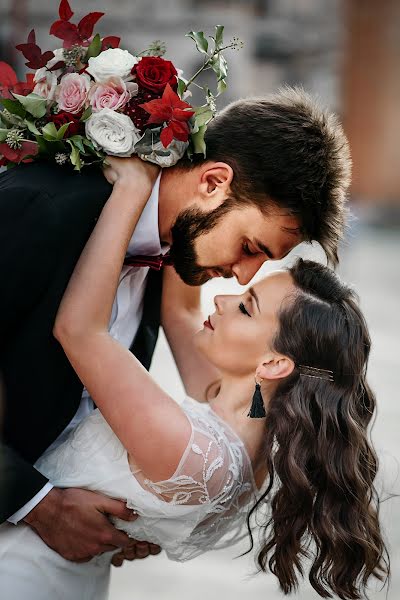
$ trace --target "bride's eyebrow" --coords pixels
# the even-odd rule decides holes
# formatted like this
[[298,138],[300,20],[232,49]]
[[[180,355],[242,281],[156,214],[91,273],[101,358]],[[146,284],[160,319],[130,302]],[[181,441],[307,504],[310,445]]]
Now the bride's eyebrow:
[[258,311],[261,312],[260,309],[259,300],[257,295],[253,287],[250,287],[248,291],[249,291],[250,294],[254,299],[257,305]]

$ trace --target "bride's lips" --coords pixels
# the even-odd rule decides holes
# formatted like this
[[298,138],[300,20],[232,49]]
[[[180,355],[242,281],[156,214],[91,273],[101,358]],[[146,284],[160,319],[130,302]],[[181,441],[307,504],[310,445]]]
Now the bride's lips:
[[214,330],[214,328],[211,323],[210,316],[209,316],[207,320],[204,323],[204,327],[211,328],[209,329]]

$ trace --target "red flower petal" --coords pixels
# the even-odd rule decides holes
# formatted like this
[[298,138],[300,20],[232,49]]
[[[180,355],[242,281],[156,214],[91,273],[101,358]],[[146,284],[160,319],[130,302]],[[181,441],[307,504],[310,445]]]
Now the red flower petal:
[[63,40],[64,42],[63,46],[68,48],[76,44],[80,44],[82,41],[81,37],[79,34],[78,29],[76,25],[65,21],[56,21],[51,27],[50,34]]
[[174,108],[172,112],[172,116],[174,120],[181,121],[186,121],[190,119],[195,113],[195,111],[183,110],[178,108]]
[[171,107],[184,109],[185,108],[193,108],[189,104],[181,100],[178,95],[177,95],[169,84],[167,84],[164,91],[162,98],[163,102],[170,104]]
[[189,134],[189,128],[187,124],[182,122],[176,121],[172,121],[168,124],[173,133],[174,138],[178,139],[180,141],[185,142],[188,140]]
[[4,62],[0,60],[0,81],[1,85],[6,87],[10,87],[16,84],[18,80],[15,72],[11,66]]
[[170,106],[164,104],[161,99],[157,99],[138,105],[151,115],[148,121],[149,124],[154,123],[163,123],[164,121],[168,121],[171,117],[172,111]]
[[61,69],[65,67],[65,62],[63,61],[59,61],[53,65],[50,69],[48,69],[50,72],[55,71],[59,69]]
[[18,163],[21,162],[30,162],[33,160],[25,157],[32,156],[36,156],[38,153],[38,145],[36,142],[26,141],[22,142],[22,146],[20,149],[14,150],[9,147],[7,143],[0,143],[0,153],[9,161]]
[[172,141],[174,136],[172,130],[169,126],[166,126],[161,132],[160,139],[164,147],[167,148],[170,144]]
[[61,0],[59,8],[59,13],[60,19],[65,21],[69,21],[73,15],[74,14],[69,4],[68,0]]
[[103,51],[109,48],[118,48],[121,40],[121,38],[116,36],[108,36],[104,38],[103,37],[101,50]]
[[78,31],[82,38],[86,40],[92,36],[93,32],[94,26],[98,21],[106,13],[100,12],[94,12],[89,14],[82,18],[78,25]]
[[29,43],[27,44],[20,44],[16,46],[16,49],[22,52],[23,56],[30,62],[40,62],[40,57],[41,59],[42,53],[40,47],[35,44]]
[[29,34],[27,40],[28,44],[35,44],[36,46],[36,37],[34,29],[32,29]]

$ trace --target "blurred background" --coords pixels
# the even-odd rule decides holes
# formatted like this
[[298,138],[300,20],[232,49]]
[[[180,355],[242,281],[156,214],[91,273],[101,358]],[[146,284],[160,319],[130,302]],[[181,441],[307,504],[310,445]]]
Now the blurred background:
[[[370,366],[370,381],[378,399],[378,413],[372,435],[381,459],[380,487],[384,490],[384,497],[391,493],[400,493],[399,459],[400,453],[400,405],[397,378],[400,369],[399,348],[400,322],[400,25],[400,2],[395,0],[81,0],[70,0],[78,18],[91,11],[107,12],[97,28],[101,34],[122,36],[122,47],[134,52],[145,49],[152,40],[159,39],[167,43],[167,57],[189,77],[201,66],[201,57],[184,34],[190,30],[203,30],[211,34],[215,24],[225,24],[227,40],[237,35],[244,43],[242,51],[226,53],[230,71],[228,91],[219,100],[219,107],[238,97],[268,94],[284,84],[301,84],[340,116],[350,141],[353,159],[353,183],[351,191],[352,218],[341,252],[340,274],[358,290],[374,343]],[[232,600],[243,598],[276,600],[282,598],[273,575],[255,574],[254,556],[235,558],[248,547],[244,543],[227,551],[212,552],[185,564],[170,563],[163,555],[131,563],[113,571],[110,600],[145,598],[149,600],[179,600],[189,597],[193,600],[219,600],[223,596]],[[14,45],[25,41],[30,28],[35,27],[39,45],[46,50],[60,46],[57,39],[48,37],[48,28],[58,15],[58,0],[0,0],[0,59],[14,64],[21,76],[26,70]],[[372,586],[371,598],[395,600],[400,597],[400,498],[394,498],[382,503],[382,519],[391,555],[393,576],[389,592]],[[178,401],[184,397],[184,392],[165,340],[161,334],[153,364],[153,375]],[[205,314],[212,312],[212,298],[217,293],[233,293],[241,287],[231,280],[213,280],[202,289]],[[325,261],[318,246],[303,246],[294,250],[285,262],[298,255]],[[296,597],[306,600],[317,599],[316,595],[305,582]],[[281,265],[275,263],[264,266],[262,274]]]

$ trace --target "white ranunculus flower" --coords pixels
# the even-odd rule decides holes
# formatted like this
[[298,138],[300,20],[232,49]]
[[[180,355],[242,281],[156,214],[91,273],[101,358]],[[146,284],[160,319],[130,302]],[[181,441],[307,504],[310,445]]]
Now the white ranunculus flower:
[[127,157],[135,153],[134,145],[140,138],[140,133],[128,116],[117,112],[109,108],[105,108],[97,112],[93,113],[90,118],[86,121],[85,129],[87,138],[92,141],[96,148],[112,156]]
[[174,166],[184,155],[188,146],[189,146],[189,142],[184,142],[174,139],[173,140],[166,150],[160,141],[153,145],[154,150],[160,150],[165,151],[167,150],[171,153],[167,156],[163,156],[157,155],[155,151],[150,154],[137,154],[142,160],[154,163],[161,167],[161,168]]
[[134,65],[138,63],[138,58],[130,54],[127,50],[123,50],[119,48],[110,48],[100,53],[97,57],[91,57],[88,63],[89,65],[86,70],[94,78],[96,82],[102,82],[107,80],[111,77],[121,77],[123,80],[128,81],[132,79],[131,71]]

